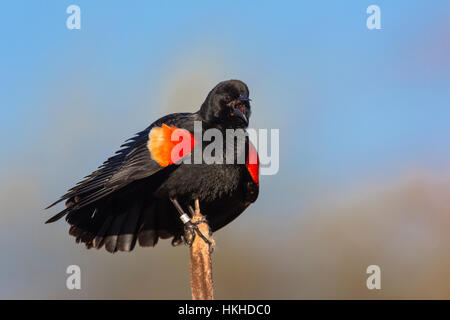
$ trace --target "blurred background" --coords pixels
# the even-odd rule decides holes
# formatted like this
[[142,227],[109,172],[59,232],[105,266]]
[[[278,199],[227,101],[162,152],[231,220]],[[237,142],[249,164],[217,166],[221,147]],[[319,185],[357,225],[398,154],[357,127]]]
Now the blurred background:
[[[3,144],[0,150],[0,298],[115,299],[190,299],[188,248],[171,248],[169,241],[162,241],[155,247],[114,254],[86,249],[69,236],[66,221],[44,226],[44,221],[60,209],[42,210],[116,151],[122,142],[168,112],[197,110],[210,89],[220,81],[235,78],[247,82],[253,101],[252,128],[280,129],[280,169],[277,175],[261,177],[260,198],[230,225],[214,234],[218,246],[213,256],[216,296],[220,299],[309,299],[450,298],[450,3],[446,1],[280,1],[194,1],[134,1],[121,3],[108,1],[19,1],[2,2],[0,22],[0,132]],[[81,290],[66,290],[66,267],[72,264],[81,266]],[[373,263],[381,267],[381,290],[366,289],[366,268]],[[81,30],[66,29],[67,7],[73,3],[81,7]],[[373,3],[381,8],[381,30],[368,30],[366,8]]]

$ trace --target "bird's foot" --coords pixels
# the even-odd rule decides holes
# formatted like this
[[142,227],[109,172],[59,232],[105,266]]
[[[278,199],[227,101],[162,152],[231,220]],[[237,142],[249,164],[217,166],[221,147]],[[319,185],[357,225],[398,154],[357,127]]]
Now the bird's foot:
[[207,223],[206,219],[202,219],[194,222],[190,221],[189,221],[184,224],[184,238],[185,244],[191,247],[195,239],[196,235],[200,236],[205,243],[207,243],[210,249],[210,251],[213,246],[213,243],[204,235],[202,233],[198,228],[198,224],[205,223]]
[[[179,217],[184,226],[183,242],[191,248],[197,234],[208,246],[211,253],[214,248],[214,241],[211,237],[211,232],[208,224],[206,219],[200,214],[199,202],[196,199],[196,210],[198,211],[198,215],[196,215],[196,211],[190,206],[188,206],[191,216],[184,212],[181,206],[176,198],[172,198],[170,199],[181,216]],[[202,223],[205,223],[210,234],[209,233],[210,240],[201,232],[198,225]],[[181,237],[177,235],[172,241],[173,246],[179,245],[181,242]]]
[[180,245],[184,243],[184,240],[183,240],[181,235],[177,235],[172,239],[171,243],[173,247],[174,246],[175,247]]

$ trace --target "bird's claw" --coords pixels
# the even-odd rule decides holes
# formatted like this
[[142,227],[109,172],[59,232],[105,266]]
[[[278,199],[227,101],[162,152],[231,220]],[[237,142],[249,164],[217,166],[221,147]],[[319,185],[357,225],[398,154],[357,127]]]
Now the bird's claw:
[[202,234],[198,227],[198,224],[203,223],[207,223],[206,219],[202,219],[195,222],[190,221],[184,224],[184,238],[185,244],[191,247],[195,239],[197,233],[206,243],[207,243],[210,249],[210,251],[213,246],[212,242],[206,237]]
[[184,242],[181,236],[182,235],[178,235],[174,237],[171,243],[173,247],[174,246],[175,247],[180,245]]

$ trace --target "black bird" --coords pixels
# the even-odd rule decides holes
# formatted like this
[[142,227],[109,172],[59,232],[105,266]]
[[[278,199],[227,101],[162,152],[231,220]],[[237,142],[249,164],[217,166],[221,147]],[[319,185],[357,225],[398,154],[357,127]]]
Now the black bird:
[[[87,248],[100,248],[104,246],[108,252],[132,251],[137,242],[143,247],[156,245],[159,238],[164,239],[173,237],[172,244],[177,245],[192,240],[196,226],[191,223],[188,209],[198,198],[202,213],[206,218],[213,232],[221,228],[233,220],[257,199],[259,190],[259,160],[255,149],[246,135],[238,137],[230,142],[226,138],[226,129],[241,129],[245,134],[251,112],[250,107],[249,91],[246,84],[238,80],[230,80],[219,83],[208,95],[198,111],[194,113],[176,113],[165,116],[156,121],[122,145],[120,150],[106,161],[96,170],[49,207],[66,199],[66,208],[45,223],[53,222],[66,215],[66,220],[70,225],[69,234],[75,237],[77,242],[85,243]],[[208,129],[216,129],[224,139],[222,156],[215,151],[210,154],[224,161],[208,164],[203,158],[201,163],[195,164],[195,150],[205,150],[207,143],[200,143],[195,139],[194,124],[201,124],[203,134]],[[172,153],[178,142],[173,140],[172,134],[176,129],[183,138],[188,138],[188,148]],[[234,156],[233,162],[226,162],[227,154],[231,152]],[[181,162],[187,158],[191,159],[191,164]]]

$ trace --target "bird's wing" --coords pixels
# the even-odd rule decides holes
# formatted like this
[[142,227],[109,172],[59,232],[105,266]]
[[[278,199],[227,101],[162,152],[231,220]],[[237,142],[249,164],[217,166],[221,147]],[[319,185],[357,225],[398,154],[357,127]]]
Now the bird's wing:
[[[164,163],[159,160],[170,157],[171,149],[167,145],[173,146],[175,144],[170,141],[170,134],[180,120],[189,116],[190,114],[179,113],[166,116],[156,121],[146,129],[138,133],[132,138],[127,140],[115,154],[106,161],[95,171],[86,177],[58,200],[46,208],[49,208],[64,200],[67,200],[67,208],[48,220],[47,223],[58,220],[68,212],[79,209],[105,197],[137,180],[144,179],[174,163]],[[154,137],[149,140],[149,136]],[[183,130],[188,134],[190,132]]]

